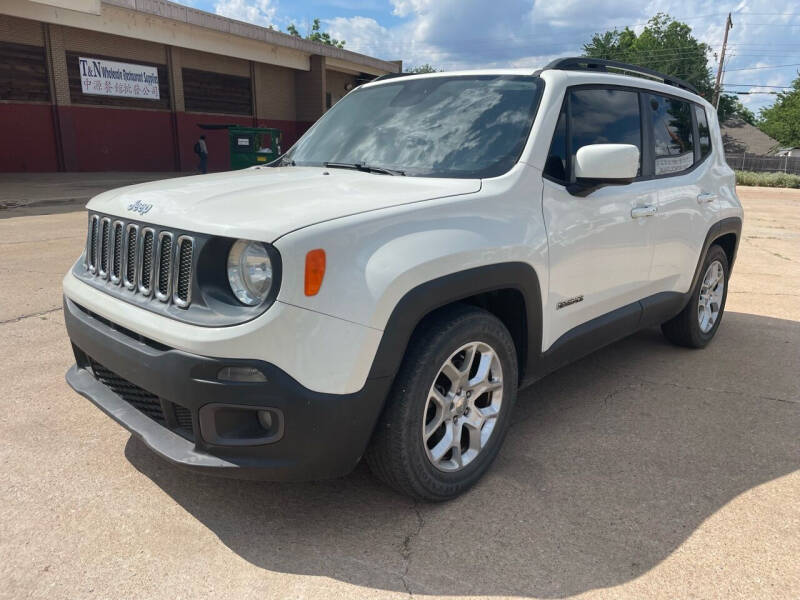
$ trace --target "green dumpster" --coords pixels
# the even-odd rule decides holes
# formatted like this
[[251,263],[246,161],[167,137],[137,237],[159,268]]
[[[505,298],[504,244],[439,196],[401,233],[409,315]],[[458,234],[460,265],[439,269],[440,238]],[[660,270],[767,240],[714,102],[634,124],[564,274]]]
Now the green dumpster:
[[230,169],[236,170],[270,162],[278,158],[281,152],[281,130],[273,128],[248,127],[232,124],[197,124],[201,129],[212,130],[227,129],[229,135]]

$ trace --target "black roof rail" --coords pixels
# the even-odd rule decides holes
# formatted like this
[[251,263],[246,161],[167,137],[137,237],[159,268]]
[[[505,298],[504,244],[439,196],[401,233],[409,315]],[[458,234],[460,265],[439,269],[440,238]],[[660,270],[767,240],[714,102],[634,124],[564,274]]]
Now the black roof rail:
[[673,76],[664,74],[648,68],[617,61],[585,57],[567,57],[553,60],[545,66],[543,70],[563,70],[608,72],[609,68],[640,75],[657,80],[669,85],[684,89],[698,95],[698,91],[692,84]]

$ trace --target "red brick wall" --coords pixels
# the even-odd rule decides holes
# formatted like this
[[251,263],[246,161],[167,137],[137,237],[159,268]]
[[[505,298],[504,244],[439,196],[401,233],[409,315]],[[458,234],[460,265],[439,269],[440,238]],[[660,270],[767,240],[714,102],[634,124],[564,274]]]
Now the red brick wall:
[[175,171],[171,117],[170,112],[79,106],[60,106],[59,111],[64,146],[65,162],[77,171]]
[[[83,106],[58,106],[67,169],[76,171],[176,171],[172,118],[169,112]],[[58,171],[56,140],[51,106],[40,104],[0,104],[0,129],[4,143],[0,144],[0,172]],[[226,130],[202,131],[196,123],[234,124],[253,126],[253,118],[238,116],[176,113],[180,156],[180,171],[195,171],[198,161],[192,147],[200,134],[206,134],[209,151],[209,171],[229,170],[229,155],[228,134]],[[305,122],[259,119],[258,126],[281,129],[282,135],[282,150],[286,151],[313,123]]]
[[31,104],[1,103],[0,108],[0,135],[2,139],[0,146],[0,172],[25,172],[30,171],[45,172],[58,170],[57,149],[53,123],[52,109],[51,105]]

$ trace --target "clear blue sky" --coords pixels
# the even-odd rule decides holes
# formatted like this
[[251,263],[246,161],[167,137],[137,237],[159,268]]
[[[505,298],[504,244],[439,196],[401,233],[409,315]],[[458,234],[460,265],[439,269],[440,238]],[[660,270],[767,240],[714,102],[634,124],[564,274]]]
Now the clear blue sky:
[[[737,2],[706,0],[652,0],[644,2],[624,0],[191,0],[177,1],[204,10],[237,19],[284,30],[292,22],[304,34],[313,18],[321,18],[324,28],[335,37],[346,40],[348,49],[388,59],[402,59],[407,66],[428,63],[442,69],[473,68],[492,66],[541,66],[556,56],[575,55],[594,32],[627,25],[639,31],[651,15],[661,11],[689,24],[697,37],[718,52],[721,46],[726,13],[733,12],[734,27],[729,36],[729,65],[724,79],[729,89],[748,91],[776,91],[781,88],[763,86],[788,86],[800,70],[800,5],[796,2],[776,2],[772,0],[741,0]],[[754,94],[741,96],[742,101],[753,110],[772,103],[774,96]],[[708,64],[716,69],[715,59],[711,55]]]

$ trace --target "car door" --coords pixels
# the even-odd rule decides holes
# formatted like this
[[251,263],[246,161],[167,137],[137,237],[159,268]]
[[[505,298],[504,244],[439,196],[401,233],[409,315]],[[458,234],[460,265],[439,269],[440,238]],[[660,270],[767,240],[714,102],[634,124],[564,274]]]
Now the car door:
[[[570,171],[576,151],[584,145],[604,143],[633,144],[642,149],[641,115],[639,93],[634,89],[593,85],[568,88],[544,170],[543,211],[549,246],[549,284],[543,331],[543,351],[576,327],[586,324],[579,332],[587,338],[620,337],[633,331],[638,324],[640,308],[636,302],[651,292],[650,271],[652,257],[652,219],[658,200],[656,182],[638,177],[634,182],[624,185],[605,185],[585,195],[576,190]],[[591,331],[595,324],[604,331]],[[598,345],[608,339],[597,339]]]
[[649,93],[645,103],[645,127],[649,127],[653,142],[654,174],[661,182],[658,198],[658,210],[654,220],[653,234],[654,252],[651,278],[658,292],[672,292],[677,297],[689,290],[706,235],[717,216],[719,203],[717,199],[711,160],[707,160],[711,153],[711,139],[705,110],[701,105],[682,99],[659,94]]

